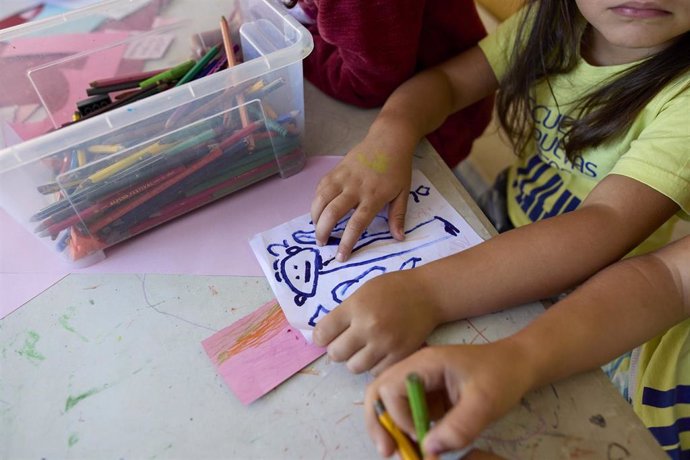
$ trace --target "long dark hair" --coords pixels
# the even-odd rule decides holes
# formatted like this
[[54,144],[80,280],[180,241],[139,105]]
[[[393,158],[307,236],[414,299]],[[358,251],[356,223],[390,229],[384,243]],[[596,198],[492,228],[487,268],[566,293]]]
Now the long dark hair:
[[[544,80],[548,83],[549,76],[567,73],[574,68],[578,60],[580,45],[587,23],[580,13],[574,0],[529,0],[520,22],[509,68],[501,83],[501,88],[497,96],[497,111],[500,123],[508,135],[517,154],[522,154],[527,143],[533,138],[534,123],[531,114],[536,83]],[[638,114],[662,88],[690,69],[690,32],[686,32],[671,45],[657,54],[621,72],[577,101],[575,110],[580,112],[579,119],[572,119],[565,126],[564,147],[568,158],[572,160],[577,153],[585,149],[598,146],[625,132]]]

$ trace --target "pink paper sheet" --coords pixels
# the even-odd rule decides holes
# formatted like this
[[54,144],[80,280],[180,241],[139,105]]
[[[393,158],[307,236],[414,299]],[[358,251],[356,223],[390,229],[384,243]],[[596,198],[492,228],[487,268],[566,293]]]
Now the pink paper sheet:
[[216,202],[106,250],[106,259],[87,268],[74,269],[49,247],[14,221],[0,208],[0,318],[4,317],[69,273],[141,273],[245,276],[263,276],[262,271],[249,245],[249,239],[259,233],[308,212],[319,179],[340,161],[341,157],[318,156],[309,158],[303,171],[289,178],[274,177],[256,184]]
[[320,356],[324,354],[326,350],[307,343],[299,331],[289,325],[277,301],[272,300],[248,315],[203,341],[204,349],[226,383],[242,403],[247,405],[264,395]]

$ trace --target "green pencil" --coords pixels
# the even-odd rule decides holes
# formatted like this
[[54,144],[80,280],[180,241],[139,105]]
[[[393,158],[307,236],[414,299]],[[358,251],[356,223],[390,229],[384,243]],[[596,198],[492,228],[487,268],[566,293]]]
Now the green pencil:
[[406,382],[407,393],[417,437],[417,441],[420,447],[420,450],[429,428],[429,421],[428,410],[426,402],[424,384],[420,377],[415,373],[411,373],[407,375]]
[[216,45],[209,50],[202,58],[181,77],[175,86],[179,86],[190,81],[195,78],[198,73],[208,64],[219,51],[219,47],[220,46]]
[[195,60],[189,60],[168,70],[160,73],[139,83],[140,89],[145,89],[153,86],[159,83],[166,82],[172,82],[184,76],[195,64]]

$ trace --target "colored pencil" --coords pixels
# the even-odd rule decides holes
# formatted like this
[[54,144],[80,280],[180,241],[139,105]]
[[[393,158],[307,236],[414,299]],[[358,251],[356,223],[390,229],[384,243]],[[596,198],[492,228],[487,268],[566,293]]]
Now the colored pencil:
[[138,86],[142,89],[146,89],[154,86],[160,83],[170,83],[175,81],[182,77],[195,65],[196,61],[194,60],[189,60],[170,69],[160,73],[140,82]]
[[429,428],[429,417],[425,394],[424,384],[420,377],[415,373],[410,373],[406,379],[406,386],[408,398],[417,437],[417,442],[420,447],[423,443],[424,438]]
[[96,80],[91,82],[90,86],[94,88],[110,86],[125,83],[137,82],[138,83],[154,76],[158,75],[171,69],[172,68],[165,68],[156,70],[142,72],[134,74]]
[[[228,68],[234,67],[235,63],[234,52],[234,47],[232,41],[228,23],[225,17],[221,16],[220,25],[223,42],[228,64]],[[247,127],[249,120],[245,106],[244,107],[245,101],[242,95],[238,94],[236,98],[239,108],[242,127]],[[254,148],[254,140],[249,138],[250,148]]]
[[150,190],[145,194],[128,203],[114,212],[109,214],[89,227],[89,232],[94,234],[109,224],[147,201],[172,186],[216,159],[222,155],[224,146],[228,146],[246,136],[259,127],[259,123],[254,123],[246,128],[245,128],[234,133],[209,152],[206,156],[188,166],[180,173]]
[[175,86],[180,86],[194,79],[198,74],[215,56],[219,52],[219,47],[217,45],[213,47],[198,61],[178,80]]
[[88,96],[98,95],[127,90],[130,89],[139,88],[139,81],[134,81],[132,82],[126,82],[122,83],[103,86],[93,87],[87,88],[86,92]]
[[379,422],[387,431],[395,441],[397,445],[398,452],[403,460],[419,460],[419,457],[414,446],[404,433],[397,427],[380,400],[377,400],[375,404],[375,409]]

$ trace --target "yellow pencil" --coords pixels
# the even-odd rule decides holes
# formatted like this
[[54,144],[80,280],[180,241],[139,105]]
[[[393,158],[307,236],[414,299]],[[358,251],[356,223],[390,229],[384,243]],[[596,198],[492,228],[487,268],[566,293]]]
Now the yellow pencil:
[[399,454],[403,460],[419,460],[419,456],[416,449],[408,438],[395,424],[390,416],[386,411],[381,401],[377,400],[375,404],[375,409],[378,419],[381,424],[388,432],[395,441],[397,445]]
[[96,145],[92,145],[87,148],[88,152],[94,154],[111,154],[116,153],[125,148],[121,144],[108,145],[104,145],[98,144]]
[[80,167],[86,164],[86,153],[84,150],[80,149],[78,150],[77,151],[77,163],[79,167]]
[[126,157],[90,175],[83,185],[86,185],[95,183],[105,179],[115,173],[138,162],[151,155],[154,155],[164,150],[167,145],[164,145],[157,142]]

